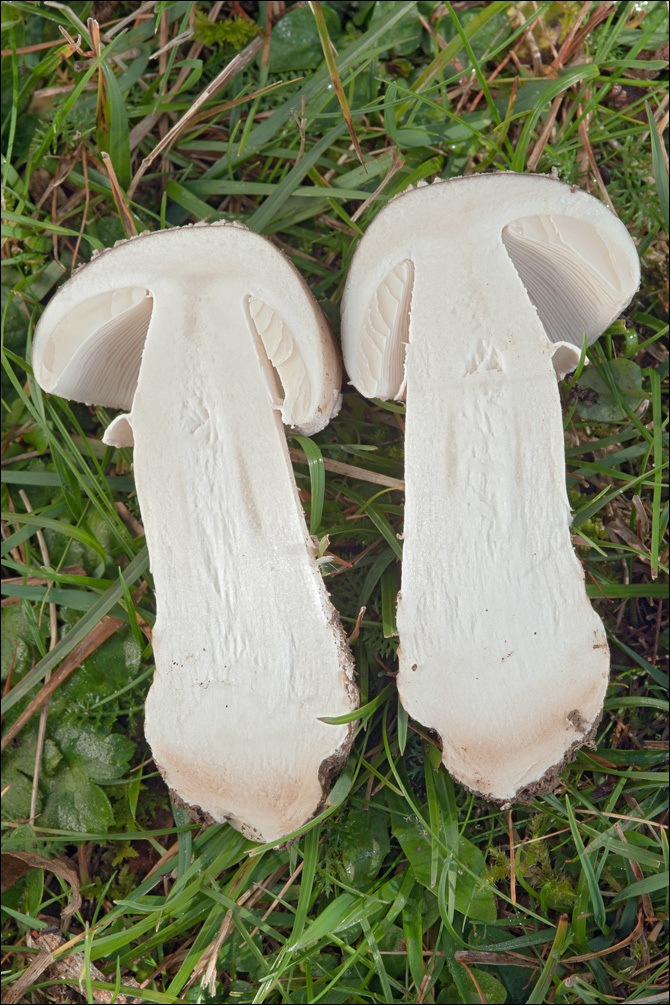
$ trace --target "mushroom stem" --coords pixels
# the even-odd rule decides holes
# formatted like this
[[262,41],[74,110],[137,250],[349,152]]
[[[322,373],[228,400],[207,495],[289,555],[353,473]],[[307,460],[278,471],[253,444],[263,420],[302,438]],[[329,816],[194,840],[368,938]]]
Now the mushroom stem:
[[[562,417],[551,344],[535,330],[532,338],[515,339],[514,328],[528,307],[522,290],[511,290],[503,305],[482,283],[475,316],[466,325],[458,318],[472,307],[462,283],[445,262],[439,274],[429,263],[419,263],[413,299],[411,341],[407,351],[406,483],[402,589],[396,619],[401,642],[398,686],[403,703],[413,717],[441,733],[446,768],[469,787],[507,801],[537,780],[538,761],[547,769],[561,762],[572,742],[583,742],[599,715],[608,678],[608,647],[602,623],[584,596],[583,572],[570,543],[570,511],[566,493]],[[457,296],[438,330],[425,291],[440,281]]]
[[[164,337],[147,341],[142,369],[151,374],[151,387],[140,378],[130,418],[135,440],[134,470],[159,604],[153,637],[157,671],[146,704],[146,733],[155,758],[169,782],[188,804],[206,807],[209,815],[269,841],[303,824],[307,799],[315,810],[323,796],[318,771],[323,760],[346,740],[348,729],[305,720],[318,679],[319,705],[311,714],[338,715],[351,710],[351,698],[342,687],[342,674],[323,673],[325,667],[341,664],[346,649],[319,572],[297,493],[279,409],[268,407],[268,361],[259,360],[258,339],[249,337],[253,325],[241,297],[232,296],[223,304],[202,288],[184,305],[155,306],[152,324]],[[154,386],[160,386],[163,400],[171,402],[157,429]],[[217,708],[217,717],[203,716],[203,704]],[[176,712],[166,730],[166,709]],[[226,339],[220,337],[222,318],[226,319]],[[249,816],[250,793],[257,816]]]
[[[190,805],[204,806],[215,820],[227,819],[240,829],[269,841],[303,824],[305,800],[315,809],[322,796],[318,774],[321,761],[347,741],[348,729],[305,720],[317,678],[320,705],[311,715],[342,715],[353,708],[341,674],[322,672],[326,666],[341,665],[347,650],[314,560],[315,550],[303,521],[279,410],[268,406],[268,365],[261,366],[257,338],[248,338],[253,324],[237,291],[209,300],[204,289],[180,309],[169,304],[151,320],[167,339],[147,340],[143,366],[170,405],[157,430],[155,393],[140,380],[131,417],[135,438],[135,474],[159,601],[154,640],[157,670],[147,700],[146,732],[156,760],[169,782]],[[203,705],[217,709],[217,717],[203,716]],[[166,709],[176,713],[166,730]],[[220,338],[222,319],[226,319],[226,340]],[[249,810],[251,793],[256,817]]]

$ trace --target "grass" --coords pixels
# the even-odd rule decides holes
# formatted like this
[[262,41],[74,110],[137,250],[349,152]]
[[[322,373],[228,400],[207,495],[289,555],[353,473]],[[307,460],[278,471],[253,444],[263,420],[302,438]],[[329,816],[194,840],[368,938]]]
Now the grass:
[[[667,995],[667,402],[667,153],[667,65],[657,52],[667,36],[666,3],[325,3],[285,10],[284,3],[2,4],[3,288],[3,603],[2,676],[4,689],[2,977],[6,1001],[101,1001],[127,994],[147,1002],[655,1002]],[[44,303],[77,263],[129,233],[207,219],[241,220],[288,251],[337,329],[339,300],[357,238],[387,200],[410,184],[478,170],[550,171],[612,203],[638,243],[644,279],[626,315],[588,352],[591,366],[562,386],[574,540],[592,601],[607,625],[612,654],[611,687],[595,749],[584,748],[564,771],[558,791],[505,812],[461,789],[440,769],[437,748],[404,713],[394,692],[394,612],[402,522],[403,408],[364,400],[346,386],[342,413],[322,434],[290,443],[310,530],[320,538],[329,590],[353,642],[363,706],[355,746],[321,816],[282,848],[254,846],[226,825],[200,829],[170,799],[142,735],[143,702],[152,677],[151,632],[155,608],[128,450],[106,449],[99,438],[111,415],[44,395],[31,377],[29,340]]]

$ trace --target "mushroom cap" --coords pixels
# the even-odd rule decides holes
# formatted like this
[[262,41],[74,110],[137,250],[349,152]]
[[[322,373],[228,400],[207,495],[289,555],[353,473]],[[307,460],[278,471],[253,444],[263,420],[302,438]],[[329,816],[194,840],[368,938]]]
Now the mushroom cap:
[[[340,399],[341,367],[326,320],[309,289],[289,259],[268,240],[239,225],[218,223],[209,225],[195,225],[139,235],[98,253],[88,264],[79,269],[49,302],[36,328],[32,356],[35,377],[45,391],[86,403],[131,410],[137,385],[145,339],[150,325],[154,299],[175,296],[179,287],[201,291],[205,282],[215,297],[217,286],[234,288],[244,301],[250,332],[267,373],[268,390],[285,423],[309,435],[324,427],[340,407]],[[221,337],[226,338],[226,316],[222,311]]]
[[[355,253],[342,303],[342,342],[345,365],[353,384],[366,396],[386,398],[402,395],[398,366],[399,346],[409,340],[408,328],[413,274],[417,261],[462,255],[465,249],[488,249],[486,260],[474,254],[464,267],[463,283],[469,285],[474,308],[477,302],[477,290],[490,281],[487,268],[504,269],[507,261],[536,311],[548,339],[554,343],[592,343],[624,309],[640,284],[639,262],[635,246],[623,223],[601,202],[581,190],[547,176],[510,173],[473,175],[410,190],[393,199],[375,218]],[[454,298],[464,293],[446,288],[439,292],[446,310]]]

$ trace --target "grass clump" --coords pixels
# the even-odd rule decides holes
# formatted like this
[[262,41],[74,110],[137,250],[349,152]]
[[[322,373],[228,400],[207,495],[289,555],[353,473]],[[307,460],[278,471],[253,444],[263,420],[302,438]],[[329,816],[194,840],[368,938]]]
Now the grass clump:
[[[153,1002],[652,1002],[667,989],[667,401],[667,173],[662,151],[667,122],[667,6],[659,3],[561,4],[322,3],[318,22],[310,8],[250,3],[73,3],[59,7],[15,1],[2,5],[3,339],[2,405],[4,778],[3,847],[9,878],[2,909],[5,992],[7,1001],[101,1001],[115,993]],[[227,826],[200,829],[170,800],[142,736],[143,701],[153,672],[150,641],[155,609],[129,451],[108,449],[99,440],[109,414],[43,396],[31,376],[30,339],[42,306],[76,265],[128,233],[207,219],[238,220],[271,238],[291,255],[336,327],[343,282],[357,239],[381,206],[410,183],[485,170],[550,171],[612,203],[639,245],[643,286],[626,315],[589,352],[591,365],[563,391],[573,533],[591,597],[608,628],[613,678],[595,748],[580,751],[555,793],[504,812],[456,786],[439,766],[439,751],[409,723],[395,693],[393,615],[402,527],[403,409],[364,401],[345,386],[343,412],[315,441],[289,444],[312,532],[320,538],[329,591],[353,640],[364,710],[352,754],[322,816],[285,848],[255,847]],[[233,55],[241,47],[239,70],[196,104]],[[312,478],[302,448],[318,459]]]

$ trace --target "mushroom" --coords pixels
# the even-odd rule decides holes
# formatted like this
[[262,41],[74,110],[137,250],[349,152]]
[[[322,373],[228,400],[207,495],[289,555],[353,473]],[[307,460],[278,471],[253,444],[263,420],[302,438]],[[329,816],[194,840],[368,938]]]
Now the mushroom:
[[591,343],[628,303],[640,283],[636,249],[623,224],[595,198],[550,177],[499,173],[455,179],[404,193],[380,212],[359,244],[351,266],[343,300],[342,336],[345,364],[353,384],[367,397],[406,399],[405,485],[406,489],[402,581],[397,610],[400,697],[409,715],[439,734],[444,765],[465,787],[506,804],[551,789],[565,760],[595,734],[608,682],[609,654],[604,627],[585,595],[583,571],[571,544],[558,380],[577,365],[585,333]]
[[347,715],[359,705],[350,651],[318,568],[292,472],[282,421],[308,435],[324,427],[339,408],[341,369],[324,316],[294,267],[270,242],[240,226],[213,224],[145,234],[104,251],[71,278],[48,304],[37,328],[33,349],[34,373],[42,388],[57,395],[126,410],[108,426],[103,441],[116,446],[134,445],[134,474],[156,590],[157,617],[153,635],[155,674],[146,703],[146,735],[165,781],[186,804],[200,809],[208,821],[228,821],[251,840],[275,841],[303,825],[322,807],[330,781],[346,758],[353,738],[353,724],[331,725],[319,719]]

